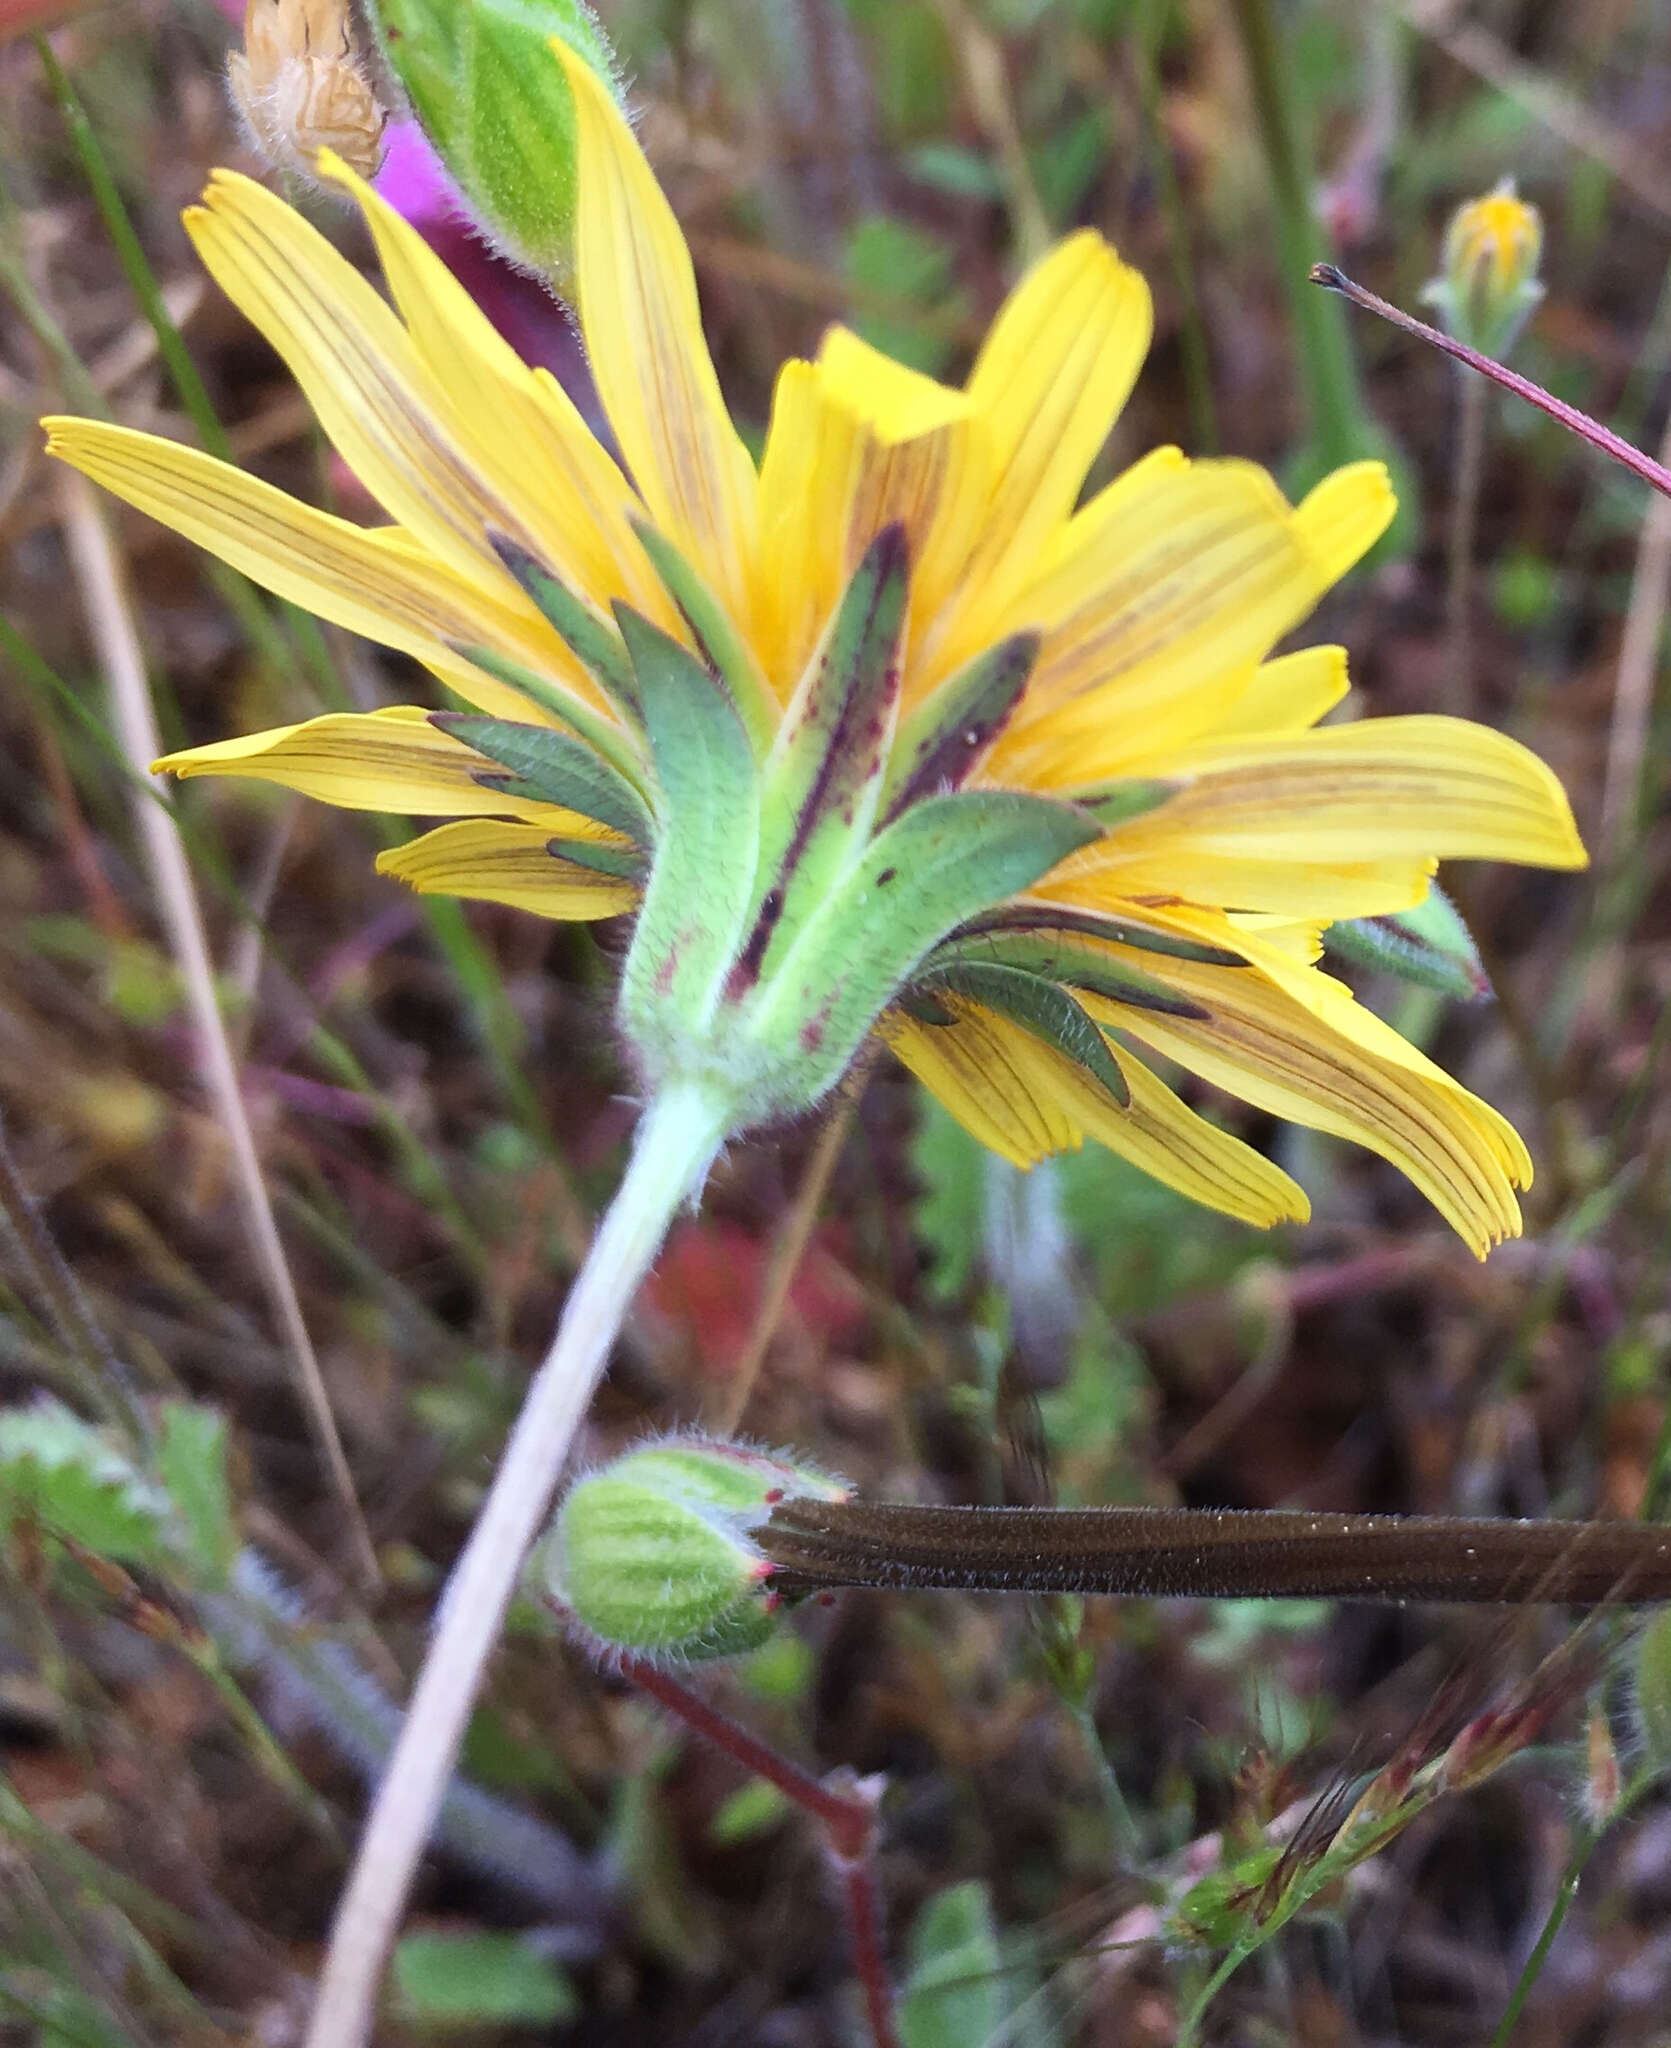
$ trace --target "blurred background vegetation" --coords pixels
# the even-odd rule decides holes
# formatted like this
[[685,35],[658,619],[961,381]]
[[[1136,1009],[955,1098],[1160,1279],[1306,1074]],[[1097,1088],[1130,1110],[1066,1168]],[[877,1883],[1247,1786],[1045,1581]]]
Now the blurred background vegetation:
[[[1662,1516],[1671,1328],[1671,1104],[1660,1081],[1671,995],[1664,644],[1671,520],[1639,487],[1524,406],[1491,400],[1471,486],[1452,368],[1302,282],[1318,255],[1414,307],[1453,207],[1511,173],[1545,217],[1544,300],[1515,363],[1650,449],[1671,433],[1671,7],[1662,0],[1409,0],[604,0],[650,154],[691,237],[722,381],[757,439],[776,366],[838,316],[919,368],[956,376],[1017,268],[1066,227],[1095,224],[1151,281],[1155,352],[1098,475],[1163,441],[1268,464],[1291,490],[1352,454],[1386,452],[1401,482],[1401,524],[1304,633],[1350,647],[1360,712],[1466,709],[1526,739],[1558,768],[1597,858],[1588,877],[1457,869],[1497,1000],[1468,1006],[1369,977],[1364,995],[1518,1122],[1539,1162],[1525,1237],[1479,1267],[1388,1167],[1220,1104],[1312,1192],[1315,1223],[1265,1239],[1188,1207],[1096,1151],[1023,1179],[997,1168],[887,1070],[851,1114],[807,1254],[774,1329],[762,1332],[781,1226],[821,1134],[794,1128],[736,1149],[667,1251],[592,1420],[594,1453],[671,1423],[731,1418],[852,1474],[875,1497]],[[169,745],[396,695],[395,661],[289,613],[137,516],[110,523],[142,644],[125,650],[33,421],[62,404],[215,446],[317,502],[372,516],[271,355],[202,279],[176,217],[217,162],[247,162],[221,83],[233,31],[209,5],[130,0],[75,11],[0,0],[0,1767],[0,2040],[74,2046],[294,2040],[364,1786],[526,1374],[617,1169],[634,1110],[608,1032],[611,934],[408,896],[370,870],[388,828],[245,785],[194,785],[178,805],[273,1234],[230,1145],[188,933],[109,678],[141,662]],[[909,2043],[1663,2043],[1671,1983],[1671,1646],[1574,1618],[1259,1605],[1021,1603],[864,1595],[805,1613],[773,1648],[714,1682],[740,1716],[816,1765],[886,1773],[884,1876]],[[859,2038],[840,1928],[807,1830],[528,1619],[501,1660],[399,1958],[390,2039],[818,2047]],[[1329,1860],[1331,1835],[1375,1772],[1414,1772],[1494,1713],[1490,1782],[1411,1807],[1373,1861]],[[483,287],[516,342],[585,387],[562,317],[503,277]],[[311,1345],[370,1542],[357,1541],[300,1390]],[[348,217],[304,198],[360,259]]]

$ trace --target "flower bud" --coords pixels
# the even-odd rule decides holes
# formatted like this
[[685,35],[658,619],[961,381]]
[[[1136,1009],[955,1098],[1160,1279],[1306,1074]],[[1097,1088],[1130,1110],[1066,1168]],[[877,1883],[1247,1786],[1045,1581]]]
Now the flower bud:
[[1487,355],[1501,358],[1509,352],[1529,315],[1544,294],[1537,275],[1542,252],[1542,222],[1536,208],[1518,199],[1512,177],[1501,182],[1494,191],[1459,208],[1449,223],[1442,248],[1442,273],[1427,286],[1424,296],[1438,308],[1442,325],[1451,335]]
[[769,1586],[771,1567],[752,1535],[789,1494],[843,1501],[852,1489],[810,1466],[739,1444],[689,1436],[653,1441],[577,1481],[564,1497],[538,1567],[554,1599],[602,1646],[680,1662],[728,1656],[758,1647],[770,1636],[777,1601]]
[[555,283],[565,279],[571,267],[575,186],[574,112],[561,65],[551,46],[555,38],[574,50],[606,80],[614,80],[613,53],[585,0],[371,0],[387,59],[407,94],[420,124],[473,211],[478,224],[505,256]]

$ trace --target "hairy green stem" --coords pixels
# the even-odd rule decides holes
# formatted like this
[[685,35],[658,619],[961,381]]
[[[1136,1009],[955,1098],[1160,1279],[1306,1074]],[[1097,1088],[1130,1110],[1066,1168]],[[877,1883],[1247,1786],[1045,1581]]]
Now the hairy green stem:
[[566,1459],[627,1310],[683,1201],[699,1190],[731,1120],[706,1089],[673,1085],[649,1107],[640,1125],[628,1171],[566,1303],[552,1346],[532,1382],[489,1493],[444,1595],[436,1629],[390,1760],[372,1805],[353,1871],[337,1910],[306,2048],[360,2048],[372,2031],[379,1983],[413,1873],[434,1825],[476,1694],[529,1547],[543,1524]]

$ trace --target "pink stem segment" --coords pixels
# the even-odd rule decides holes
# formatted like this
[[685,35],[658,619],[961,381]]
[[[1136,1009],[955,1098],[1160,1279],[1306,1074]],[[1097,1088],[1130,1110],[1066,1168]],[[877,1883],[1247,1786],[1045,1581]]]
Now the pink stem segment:
[[1591,417],[1557,398],[1541,386],[1413,316],[1348,278],[1336,265],[1319,262],[1310,271],[1310,279],[1422,340],[1520,397],[1615,460],[1660,493],[1671,497],[1671,472]]

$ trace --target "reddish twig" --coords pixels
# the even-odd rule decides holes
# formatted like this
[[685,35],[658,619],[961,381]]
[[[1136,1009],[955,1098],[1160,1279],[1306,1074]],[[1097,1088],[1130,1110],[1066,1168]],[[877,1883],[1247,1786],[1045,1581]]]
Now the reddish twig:
[[621,1673],[693,1731],[750,1772],[766,1780],[820,1826],[838,1883],[847,1919],[855,1972],[862,1990],[874,2048],[899,2048],[882,1940],[881,1894],[878,1882],[876,1796],[870,1785],[855,1781],[850,1790],[813,1777],[654,1664],[624,1651],[615,1651],[610,1660]]
[[1352,280],[1333,264],[1319,262],[1310,271],[1310,279],[1433,346],[1521,398],[1615,460],[1660,493],[1671,496],[1671,472],[1584,412],[1559,400],[1541,386],[1413,316]]

